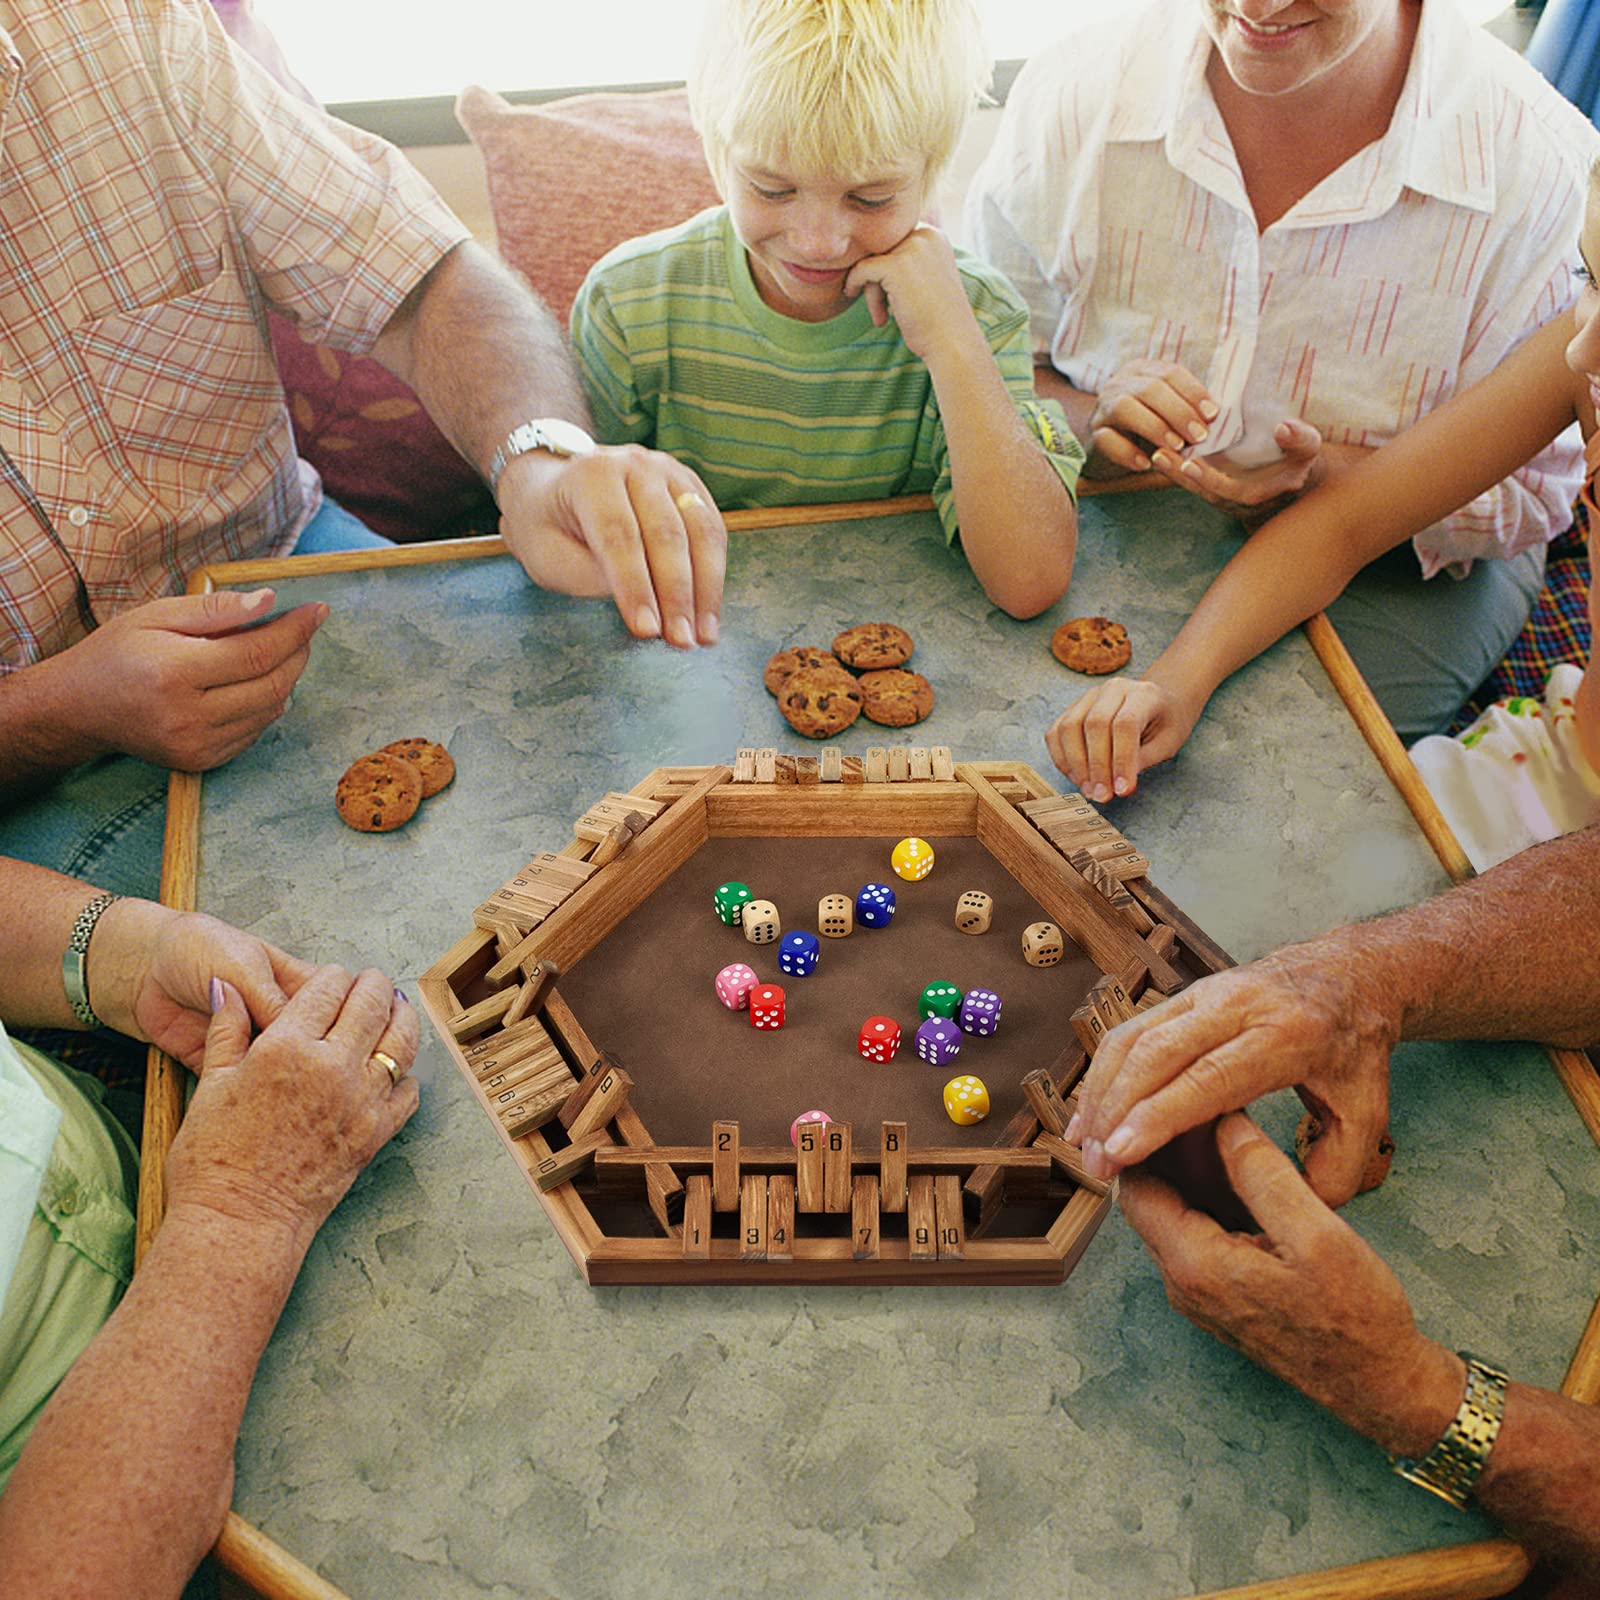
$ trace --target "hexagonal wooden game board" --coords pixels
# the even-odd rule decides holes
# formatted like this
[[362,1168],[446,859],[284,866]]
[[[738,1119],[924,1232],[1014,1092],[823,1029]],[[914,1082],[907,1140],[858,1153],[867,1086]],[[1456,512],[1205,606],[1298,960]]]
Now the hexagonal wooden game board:
[[[732,767],[664,768],[598,801],[577,821],[573,840],[538,856],[473,911],[473,927],[420,980],[423,1007],[589,1283],[1060,1283],[1080,1257],[1111,1203],[1062,1138],[1075,1085],[1104,1030],[1229,959],[1148,880],[1145,858],[1079,796],[1059,796],[1028,766],[952,760],[947,749],[888,747],[857,757],[740,750]],[[733,877],[779,906],[785,929],[815,928],[819,896],[876,880],[892,884],[899,902],[890,926],[824,940],[815,974],[781,976],[775,946],[753,946],[713,913],[714,887]],[[994,1038],[965,1037],[955,1063],[930,1067],[911,1050],[917,992],[933,978],[1000,992],[1004,1006]],[[788,990],[784,1027],[759,1032],[712,994],[716,972],[737,960]],[[983,1078],[993,1106],[986,1120],[961,1128],[944,1116],[941,1084],[966,1072]],[[906,1036],[892,1063],[867,1063],[856,1051],[857,1029],[868,1014],[896,1015]],[[1066,958],[1044,969],[1022,959],[1021,932],[1039,919],[1065,931]],[[891,875],[890,851],[909,835],[933,845],[935,869],[911,883]],[[959,896],[977,888],[995,900],[991,929],[975,937],[954,926]],[[789,1127],[797,1113],[821,1106],[829,1119]]]

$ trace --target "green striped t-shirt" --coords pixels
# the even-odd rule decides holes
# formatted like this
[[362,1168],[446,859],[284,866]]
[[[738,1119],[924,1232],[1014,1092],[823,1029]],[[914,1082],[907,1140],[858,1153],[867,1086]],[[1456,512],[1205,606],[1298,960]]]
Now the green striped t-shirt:
[[[723,510],[831,502],[932,492],[948,537],[957,533],[948,449],[929,369],[906,345],[893,319],[875,327],[864,297],[829,322],[809,323],[783,316],[763,303],[725,208],[719,206],[673,228],[631,240],[610,252],[591,269],[573,305],[571,327],[598,434],[606,443],[638,443],[669,453],[697,472]],[[958,250],[957,260],[969,301],[1015,404],[1071,494],[1085,457],[1058,404],[1035,400],[1028,310],[1005,278],[980,260]]]

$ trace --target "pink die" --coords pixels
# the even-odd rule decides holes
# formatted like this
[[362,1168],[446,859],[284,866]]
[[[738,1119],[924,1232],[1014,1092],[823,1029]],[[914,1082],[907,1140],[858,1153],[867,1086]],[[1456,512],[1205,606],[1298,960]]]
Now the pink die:
[[757,985],[757,975],[750,966],[740,961],[724,967],[717,975],[714,984],[716,996],[726,1008],[735,1010],[742,1009],[747,1005],[750,991]]
[[863,1058],[884,1064],[893,1059],[901,1041],[902,1030],[894,1020],[885,1016],[869,1016],[863,1024],[858,1035],[858,1052]]
[[785,1008],[785,990],[779,985],[759,984],[749,990],[748,1001],[752,1025],[757,1029],[772,1030],[783,1027]]
[[802,1124],[807,1123],[826,1124],[834,1120],[828,1112],[818,1109],[804,1111],[791,1122],[790,1133],[791,1143],[798,1147],[799,1131]]

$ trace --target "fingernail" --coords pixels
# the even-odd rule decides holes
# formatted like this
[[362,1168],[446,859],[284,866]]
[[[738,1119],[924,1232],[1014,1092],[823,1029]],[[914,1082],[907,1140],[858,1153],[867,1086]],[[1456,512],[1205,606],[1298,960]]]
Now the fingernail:
[[225,992],[221,979],[213,975],[209,983],[209,1001],[211,1010],[214,1015],[223,1008],[225,1001]]
[[1111,798],[1111,791],[1104,783],[1095,785],[1094,792],[1094,798],[1098,801],[1103,802]]
[[1190,439],[1196,443],[1202,442],[1207,437],[1207,431],[1203,424],[1196,421],[1188,425],[1186,431]]
[[1202,414],[1208,421],[1213,420],[1220,414],[1220,408],[1213,402],[1209,400],[1201,401],[1199,408]]
[[1092,1177],[1104,1177],[1108,1175],[1103,1148],[1099,1141],[1091,1140],[1084,1143],[1082,1150],[1085,1169]]
[[1142,471],[1147,471],[1151,469],[1151,462],[1146,458],[1141,455],[1135,455],[1135,466]]
[[1133,786],[1131,780],[1125,777],[1119,777],[1115,783],[1115,787],[1116,793],[1120,796],[1124,796],[1131,792]]
[[1166,437],[1165,442],[1168,448],[1175,451],[1184,448],[1185,441],[1175,433],[1169,433]]
[[400,1003],[405,1004],[409,1004],[408,998],[404,991],[397,987],[394,990],[395,999]]
[[1065,1129],[1063,1137],[1070,1143],[1077,1144],[1081,1141],[1081,1115],[1074,1112]]
[[261,609],[270,604],[273,598],[274,592],[271,588],[265,588],[249,592],[240,596],[245,609],[251,611]]
[[1133,1134],[1124,1126],[1116,1129],[1105,1141],[1104,1154],[1119,1161],[1126,1157],[1133,1144]]
[[641,607],[636,614],[634,630],[637,636],[649,638],[660,636],[660,624],[655,611],[649,607]]
[[1200,466],[1195,462],[1191,460],[1185,462],[1180,470],[1185,475],[1198,480],[1203,476]]
[[670,642],[677,647],[686,650],[694,648],[696,643],[693,628],[688,617],[674,617],[668,625],[667,636]]
[[699,636],[702,643],[709,646],[718,643],[720,638],[720,626],[718,616],[714,613],[707,613],[701,616],[699,627]]

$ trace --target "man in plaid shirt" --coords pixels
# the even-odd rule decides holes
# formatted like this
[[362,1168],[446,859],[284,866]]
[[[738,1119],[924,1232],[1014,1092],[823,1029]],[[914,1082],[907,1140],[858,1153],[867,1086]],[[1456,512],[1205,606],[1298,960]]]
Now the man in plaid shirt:
[[[208,563],[325,544],[319,484],[297,457],[265,323],[268,305],[292,317],[312,340],[376,357],[407,381],[466,459],[486,470],[515,429],[536,418],[587,419],[558,327],[526,288],[469,239],[462,224],[393,148],[297,103],[230,46],[208,8],[191,0],[0,3],[0,776],[12,797],[106,755],[129,754],[162,769],[207,770],[245,749],[283,710],[326,608],[309,604],[241,633],[271,611],[270,593],[184,596],[188,575]],[[574,594],[613,595],[631,632],[685,648],[715,641],[725,530],[697,478],[666,456],[632,449],[563,454],[537,447],[509,457],[496,485],[506,539],[536,582]],[[99,798],[118,815],[146,803],[123,779]],[[49,864],[88,870],[69,840]]]

